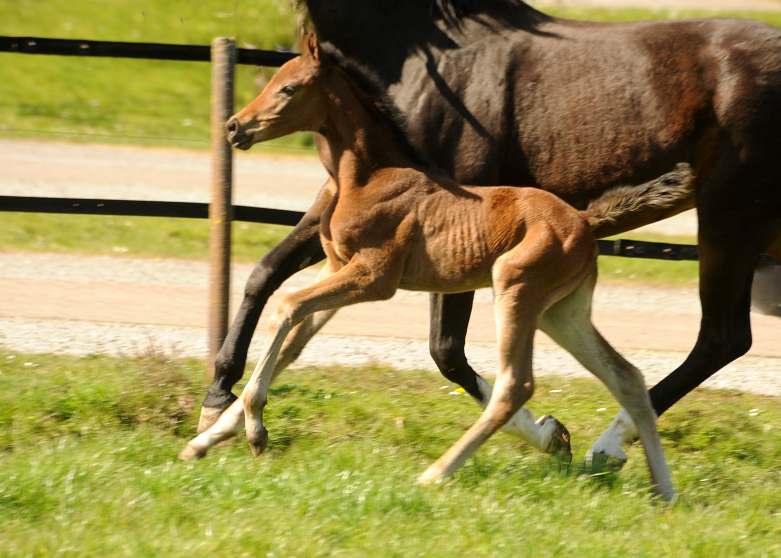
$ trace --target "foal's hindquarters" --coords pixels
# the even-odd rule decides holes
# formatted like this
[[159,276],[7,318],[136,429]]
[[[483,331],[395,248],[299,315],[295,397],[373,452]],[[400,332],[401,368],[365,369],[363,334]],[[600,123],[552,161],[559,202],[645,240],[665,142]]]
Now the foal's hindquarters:
[[[519,411],[533,394],[532,356],[534,332],[539,326],[600,378],[637,423],[656,492],[672,499],[673,489],[656,427],[654,415],[642,375],[609,346],[591,324],[591,299],[596,277],[596,247],[586,218],[551,194],[534,189],[479,188],[462,188],[459,196],[445,191],[442,208],[458,212],[458,203],[473,203],[463,214],[483,214],[485,218],[466,223],[460,232],[452,222],[446,227],[430,226],[445,212],[429,192],[424,213],[413,209],[402,220],[383,227],[375,223],[339,222],[339,207],[332,214],[330,232],[323,236],[328,262],[316,284],[285,297],[271,317],[265,351],[240,398],[223,414],[214,426],[188,443],[179,458],[202,456],[212,445],[239,432],[246,420],[247,439],[255,456],[266,450],[268,434],[261,421],[268,389],[279,369],[275,365],[282,345],[292,328],[309,315],[360,302],[390,298],[398,287],[445,292],[493,283],[500,363],[491,398],[477,422],[419,478],[422,484],[438,482],[459,468],[485,440],[511,419],[530,422],[522,426],[532,444],[540,433],[539,425]],[[353,237],[340,243],[339,231],[352,231]],[[373,218],[390,222],[394,219],[379,213]],[[387,230],[387,236],[378,242],[377,231]],[[355,250],[355,241],[365,243]],[[463,246],[452,240],[462,238]],[[482,211],[474,211],[479,202]]]

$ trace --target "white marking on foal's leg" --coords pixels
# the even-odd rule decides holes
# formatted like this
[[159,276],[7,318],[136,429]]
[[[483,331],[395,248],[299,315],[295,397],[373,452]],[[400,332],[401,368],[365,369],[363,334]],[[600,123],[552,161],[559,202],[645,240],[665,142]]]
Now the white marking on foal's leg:
[[[548,414],[537,419],[533,411],[524,406],[509,420],[501,427],[501,431],[519,438],[523,439],[542,452],[551,454],[561,452],[571,453],[569,442],[570,438],[567,429],[556,419]],[[478,377],[478,386],[483,396],[483,401],[477,401],[484,410],[491,397],[493,386],[481,377]]]
[[625,409],[621,409],[618,413],[609,427],[598,439],[587,452],[586,457],[587,466],[593,466],[595,461],[603,464],[609,468],[621,468],[628,458],[621,446],[630,444],[638,439],[639,433],[633,420]]
[[207,453],[208,449],[221,441],[236,435],[244,425],[245,419],[242,398],[240,397],[227,409],[225,410],[214,425],[190,441],[178,456],[179,460],[186,460],[203,457]]

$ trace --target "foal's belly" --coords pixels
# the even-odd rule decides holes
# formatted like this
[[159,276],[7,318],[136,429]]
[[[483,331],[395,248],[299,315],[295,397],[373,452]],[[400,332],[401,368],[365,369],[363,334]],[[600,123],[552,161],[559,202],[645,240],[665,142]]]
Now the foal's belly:
[[405,263],[399,287],[405,290],[444,293],[455,293],[472,291],[481,288],[492,286],[491,270],[495,258],[474,258],[475,254],[466,255],[443,252],[427,252],[412,255]]

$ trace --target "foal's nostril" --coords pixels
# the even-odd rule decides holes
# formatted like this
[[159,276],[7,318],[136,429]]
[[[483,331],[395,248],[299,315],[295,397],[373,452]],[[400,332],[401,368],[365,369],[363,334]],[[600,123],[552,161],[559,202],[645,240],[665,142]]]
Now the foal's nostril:
[[226,122],[225,126],[227,134],[229,140],[234,138],[237,133],[239,128],[239,124],[235,118],[232,118]]

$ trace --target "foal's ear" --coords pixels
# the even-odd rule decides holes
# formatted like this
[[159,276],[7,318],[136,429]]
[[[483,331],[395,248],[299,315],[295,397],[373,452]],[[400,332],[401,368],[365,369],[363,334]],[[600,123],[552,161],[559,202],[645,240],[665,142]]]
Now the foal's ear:
[[303,53],[311,57],[314,61],[319,62],[320,60],[320,49],[318,40],[315,31],[303,34],[301,48]]

